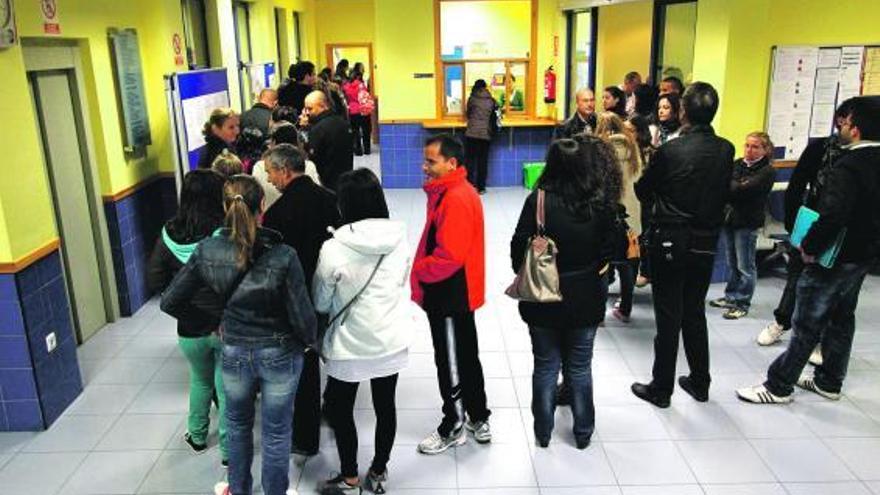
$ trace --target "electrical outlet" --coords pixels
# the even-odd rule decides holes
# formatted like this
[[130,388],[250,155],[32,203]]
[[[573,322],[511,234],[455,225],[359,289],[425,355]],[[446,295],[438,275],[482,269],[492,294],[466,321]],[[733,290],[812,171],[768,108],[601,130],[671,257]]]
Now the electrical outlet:
[[46,336],[46,340],[47,352],[51,352],[55,350],[57,346],[57,338],[55,332],[51,332]]

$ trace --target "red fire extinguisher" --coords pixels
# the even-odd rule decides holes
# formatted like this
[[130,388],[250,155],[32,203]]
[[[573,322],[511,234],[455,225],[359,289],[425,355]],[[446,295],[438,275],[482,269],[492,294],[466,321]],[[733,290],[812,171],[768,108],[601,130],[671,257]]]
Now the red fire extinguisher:
[[555,103],[556,99],[556,75],[554,71],[552,64],[544,73],[544,103]]

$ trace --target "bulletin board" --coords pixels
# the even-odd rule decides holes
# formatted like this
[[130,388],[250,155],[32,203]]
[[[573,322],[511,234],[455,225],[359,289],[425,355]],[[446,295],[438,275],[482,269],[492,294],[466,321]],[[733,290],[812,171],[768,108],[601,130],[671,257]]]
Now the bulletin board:
[[827,137],[832,133],[835,107],[841,102],[852,97],[862,95],[880,95],[880,45],[863,45],[859,46],[778,46],[773,48],[766,123],[767,130],[776,147],[775,159],[796,160],[811,139]]

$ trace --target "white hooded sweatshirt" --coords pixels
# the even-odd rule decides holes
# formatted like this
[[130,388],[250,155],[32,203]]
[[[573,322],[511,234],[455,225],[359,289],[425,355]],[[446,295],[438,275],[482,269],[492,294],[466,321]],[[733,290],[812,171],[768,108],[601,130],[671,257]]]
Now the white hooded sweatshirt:
[[[368,219],[339,227],[333,233],[333,237],[323,244],[313,282],[313,300],[316,311],[328,314],[332,319],[364,287],[382,255],[385,255],[375,275],[358,299],[326,332],[323,343],[323,353],[328,365],[328,374],[344,381],[358,381],[393,374],[406,366],[406,353],[413,328],[410,307],[409,271],[411,264],[411,253],[406,237],[405,223],[386,219]],[[334,369],[341,371],[344,376],[334,376]]]

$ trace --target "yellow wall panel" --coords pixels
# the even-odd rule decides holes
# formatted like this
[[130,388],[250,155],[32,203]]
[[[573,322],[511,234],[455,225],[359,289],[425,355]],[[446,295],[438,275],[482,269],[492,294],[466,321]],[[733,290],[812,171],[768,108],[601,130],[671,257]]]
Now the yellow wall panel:
[[598,19],[596,77],[597,99],[601,96],[601,88],[621,84],[626,73],[637,70],[645,80],[649,72],[653,10],[653,2],[643,1],[600,7]]

